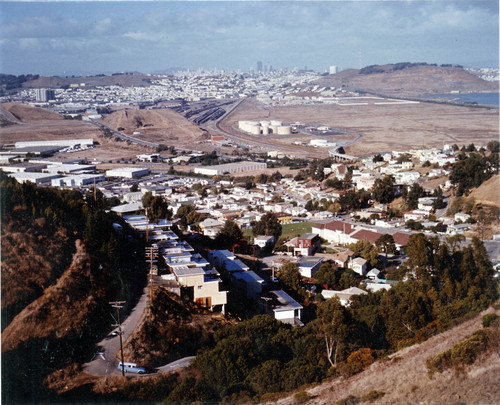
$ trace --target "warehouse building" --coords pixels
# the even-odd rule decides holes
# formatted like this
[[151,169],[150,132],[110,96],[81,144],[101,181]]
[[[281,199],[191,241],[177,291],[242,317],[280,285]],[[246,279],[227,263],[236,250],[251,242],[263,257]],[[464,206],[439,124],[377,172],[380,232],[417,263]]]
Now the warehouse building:
[[100,182],[105,180],[104,175],[99,174],[95,175],[89,174],[78,174],[80,175],[75,175],[51,180],[51,185],[54,187],[79,187],[87,185],[94,184],[94,182]]
[[211,176],[221,175],[226,174],[231,174],[249,171],[260,170],[267,168],[267,164],[263,162],[258,162],[245,161],[241,162],[231,163],[226,164],[211,166],[205,166],[195,167],[194,172],[200,174]]
[[21,141],[15,143],[15,148],[40,147],[68,147],[75,148],[76,146],[83,147],[92,147],[94,140],[92,139],[58,139],[60,140],[40,141]]
[[142,177],[150,174],[151,172],[150,168],[138,167],[124,167],[120,168],[112,169],[106,171],[106,176],[107,178],[111,177],[115,177],[130,178],[130,179]]
[[55,174],[39,173],[33,172],[19,172],[15,173],[10,173],[9,176],[14,178],[20,183],[31,182],[37,184],[50,183],[52,179],[55,179],[61,176]]

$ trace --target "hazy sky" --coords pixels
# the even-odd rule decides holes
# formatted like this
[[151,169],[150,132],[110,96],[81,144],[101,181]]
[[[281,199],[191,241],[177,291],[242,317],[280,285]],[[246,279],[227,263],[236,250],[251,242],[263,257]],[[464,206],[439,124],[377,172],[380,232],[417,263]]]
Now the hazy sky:
[[258,60],[277,68],[307,67],[323,72],[331,65],[357,68],[368,65],[401,62],[453,63],[471,67],[498,67],[499,51],[499,0],[370,1],[121,1],[22,1],[0,2],[0,72],[13,74],[36,73],[52,75],[104,73],[124,71],[156,72],[171,67],[197,68],[254,69]]

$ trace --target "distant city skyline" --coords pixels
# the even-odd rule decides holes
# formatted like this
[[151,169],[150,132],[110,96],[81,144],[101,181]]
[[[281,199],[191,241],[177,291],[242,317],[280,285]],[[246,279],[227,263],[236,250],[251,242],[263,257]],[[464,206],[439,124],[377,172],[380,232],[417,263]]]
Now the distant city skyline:
[[378,0],[366,1],[240,1],[119,1],[41,1],[37,2],[19,1],[0,2],[0,73],[16,74],[69,75],[138,71],[146,73],[161,72],[173,67],[195,70],[202,68],[235,71],[257,71],[271,66],[275,69],[309,68],[321,72],[328,72],[331,65],[340,69],[364,67],[368,65],[404,62],[422,62],[442,64],[459,64],[465,67],[499,67],[499,5],[497,0],[387,1]]

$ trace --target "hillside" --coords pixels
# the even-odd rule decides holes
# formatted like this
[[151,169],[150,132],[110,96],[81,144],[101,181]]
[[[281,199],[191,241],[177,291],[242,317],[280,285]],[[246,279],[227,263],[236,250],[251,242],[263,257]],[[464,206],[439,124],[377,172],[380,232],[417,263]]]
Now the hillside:
[[[467,338],[475,331],[481,328],[482,315],[493,312],[500,314],[498,309],[494,311],[490,308],[482,314],[428,340],[401,350],[395,353],[387,359],[374,363],[366,370],[350,378],[330,381],[306,390],[310,397],[307,405],[329,405],[351,396],[361,398],[371,391],[379,391],[386,394],[381,398],[372,402],[368,401],[363,402],[377,405],[388,404],[473,404],[492,405],[498,403],[500,396],[500,387],[498,383],[498,374],[500,370],[500,348],[483,356],[472,365],[459,372],[455,371],[447,371],[429,376],[426,367],[426,359],[449,349],[455,344]],[[290,405],[298,403],[292,395],[271,403],[282,405]],[[352,400],[344,405],[361,403]],[[498,337],[498,325],[496,331]]]
[[483,183],[481,186],[471,192],[469,196],[474,198],[478,203],[482,203],[488,205],[492,205],[500,208],[500,175],[497,174]]
[[[141,245],[121,219],[103,212],[104,200],[84,200],[83,195],[77,191],[45,189],[29,184],[20,184],[0,172],[1,220],[2,296],[2,399],[4,403],[50,402],[54,394],[47,390],[43,378],[73,363],[84,363],[91,355],[93,347],[111,328],[108,301],[126,297],[130,306],[143,289],[145,279],[143,258],[137,255]],[[124,231],[119,235],[111,225],[115,222],[122,222]]]
[[351,69],[319,79],[317,83],[322,86],[344,87],[353,90],[361,90],[396,96],[418,96],[426,94],[432,94],[449,93],[453,91],[467,92],[498,91],[498,83],[487,82],[459,67],[445,67],[426,65],[411,66],[403,69],[397,69],[395,64],[370,67],[359,70]]
[[1,108],[6,112],[6,116],[8,119],[15,120],[26,123],[34,122],[42,120],[61,120],[64,118],[55,112],[46,109],[35,107],[28,106],[21,104],[10,102],[8,103],[2,103]]
[[[100,121],[106,125],[114,129],[144,140],[157,143],[172,144],[173,142],[176,146],[185,145],[192,145],[193,142],[199,141],[205,138],[202,131],[191,123],[181,115],[174,111],[169,109],[163,109],[161,110],[127,110],[114,112]],[[138,135],[133,133],[138,131]]]

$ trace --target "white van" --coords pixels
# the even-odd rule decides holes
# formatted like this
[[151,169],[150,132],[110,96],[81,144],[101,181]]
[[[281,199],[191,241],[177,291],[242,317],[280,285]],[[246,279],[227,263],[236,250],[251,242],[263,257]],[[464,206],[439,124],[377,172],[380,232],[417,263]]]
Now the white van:
[[[138,367],[136,363],[127,362],[123,362],[123,368],[125,372],[135,373],[138,374],[142,374],[146,373],[146,369],[142,367]],[[121,360],[118,364],[117,368],[122,371],[122,364]]]

